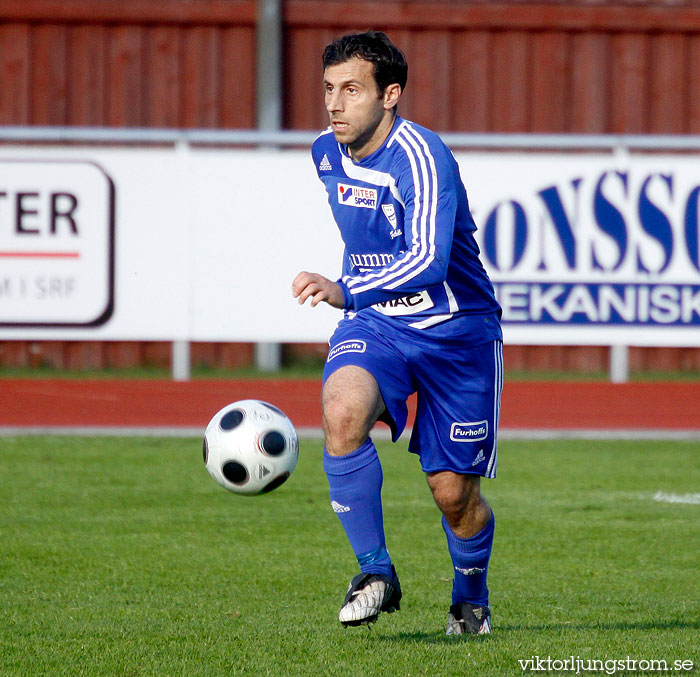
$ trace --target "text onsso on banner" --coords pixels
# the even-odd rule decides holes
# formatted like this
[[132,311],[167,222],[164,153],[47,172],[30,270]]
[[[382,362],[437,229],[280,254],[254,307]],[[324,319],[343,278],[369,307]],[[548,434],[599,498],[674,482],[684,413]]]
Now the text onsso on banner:
[[504,312],[504,322],[514,324],[639,326],[700,327],[700,249],[699,244],[700,162],[666,170],[650,167],[649,161],[622,169],[601,165],[576,172],[575,163],[554,183],[545,181],[530,191],[501,199],[482,213],[480,240],[484,261],[494,281]]

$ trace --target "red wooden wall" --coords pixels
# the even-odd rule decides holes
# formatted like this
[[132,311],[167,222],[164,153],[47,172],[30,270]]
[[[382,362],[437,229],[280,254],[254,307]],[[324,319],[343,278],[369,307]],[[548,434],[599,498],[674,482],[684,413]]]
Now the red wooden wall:
[[256,2],[249,0],[0,0],[0,124],[249,128],[255,126],[255,38]]
[[[386,30],[407,54],[411,71],[401,110],[407,117],[441,131],[648,133],[700,133],[700,5],[688,2],[468,2],[457,0],[284,0],[285,110],[287,127],[316,129],[325,125],[320,86],[320,52],[330,39],[345,32],[370,27]],[[255,123],[255,0],[0,0],[0,124],[204,127],[253,127]]]
[[369,26],[386,30],[407,55],[410,79],[402,103],[402,115],[440,131],[509,132],[700,133],[700,6],[689,3],[639,2],[635,3],[559,2],[522,3],[441,1],[325,2],[318,0],[288,0],[286,18],[287,81],[291,94],[287,102],[288,126],[317,128],[324,124],[324,111],[319,107],[320,51],[332,36]]
[[[503,2],[440,0],[284,0],[284,107],[286,128],[319,129],[327,123],[322,105],[320,54],[324,45],[337,35],[370,27],[386,31],[408,56],[410,80],[401,104],[402,115],[440,131],[494,132],[700,133],[700,5],[680,0]],[[0,124],[242,128],[255,127],[255,26],[258,8],[256,0],[0,0]],[[27,342],[0,342],[0,364],[93,367],[168,363],[170,350],[166,344]],[[505,361],[510,368],[595,370],[607,368],[607,348],[547,348],[508,346]],[[698,351],[683,349],[635,349],[631,356],[633,368],[700,369]],[[253,359],[250,345],[195,345],[194,362],[235,367]],[[286,347],[291,356],[319,349]]]

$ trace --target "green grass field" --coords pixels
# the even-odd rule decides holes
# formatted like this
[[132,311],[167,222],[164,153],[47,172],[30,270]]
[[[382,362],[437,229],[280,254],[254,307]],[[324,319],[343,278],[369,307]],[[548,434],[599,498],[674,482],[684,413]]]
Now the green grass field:
[[275,493],[255,498],[233,496],[211,481],[202,464],[200,440],[137,438],[0,437],[0,675],[178,675],[392,675],[523,675],[518,661],[537,656],[550,658],[692,660],[698,666],[700,505],[655,502],[654,494],[697,494],[700,486],[700,442],[502,441],[499,456],[499,479],[485,483],[485,492],[496,512],[497,528],[490,578],[495,629],[491,636],[450,638],[443,635],[450,592],[451,569],[438,516],[415,458],[402,445],[379,444],[385,474],[384,497],[388,543],[405,589],[401,612],[382,616],[373,628],[343,629],[335,618],[355,563],[328,500],[318,441],[302,442],[300,463],[292,479]]

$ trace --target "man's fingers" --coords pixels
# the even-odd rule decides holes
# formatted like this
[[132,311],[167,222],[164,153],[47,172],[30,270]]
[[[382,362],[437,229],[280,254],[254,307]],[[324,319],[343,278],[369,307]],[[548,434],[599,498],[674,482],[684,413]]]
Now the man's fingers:
[[311,307],[315,307],[320,302],[328,299],[328,294],[325,290],[321,290],[313,295],[311,303]]
[[297,294],[298,298],[298,304],[303,305],[308,298],[315,292],[312,288],[312,285],[307,285]]
[[298,304],[303,305],[309,299],[311,299],[310,307],[314,307],[324,301],[337,308],[343,308],[343,303],[342,292],[337,284],[319,274],[303,271],[297,275],[292,284],[292,288],[293,296],[298,299]]
[[323,291],[318,283],[314,282],[310,282],[299,292],[298,297],[298,301],[300,305],[303,305],[307,299],[312,298],[312,306],[315,306],[321,298],[314,302],[315,296],[323,294]]
[[298,297],[302,292],[308,285],[313,275],[305,271],[301,271],[295,278],[292,284],[292,291],[294,297]]

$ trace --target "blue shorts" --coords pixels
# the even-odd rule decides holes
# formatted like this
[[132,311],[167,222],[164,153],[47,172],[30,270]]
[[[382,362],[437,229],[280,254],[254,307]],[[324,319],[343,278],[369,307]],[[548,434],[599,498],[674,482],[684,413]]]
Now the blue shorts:
[[495,340],[475,345],[460,339],[439,339],[387,332],[359,316],[342,320],[331,338],[329,352],[324,370],[324,383],[333,372],[346,365],[356,365],[369,371],[377,382],[386,407],[382,420],[389,424],[394,442],[398,439],[406,425],[408,411],[406,402],[410,394],[417,393],[416,419],[409,443],[409,451],[418,454],[424,472],[450,471],[462,474],[475,474],[490,478],[495,477],[497,462],[497,431],[503,375],[502,340]]

